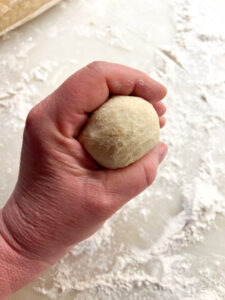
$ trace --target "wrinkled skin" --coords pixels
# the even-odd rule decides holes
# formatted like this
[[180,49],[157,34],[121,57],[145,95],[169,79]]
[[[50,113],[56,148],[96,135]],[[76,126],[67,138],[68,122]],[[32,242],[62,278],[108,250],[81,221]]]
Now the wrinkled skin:
[[166,89],[160,84],[141,72],[124,66],[102,62],[95,62],[80,70],[69,78],[54,92],[30,111],[25,126],[19,177],[14,191],[2,211],[0,231],[6,242],[19,254],[35,261],[43,261],[50,265],[66,254],[71,247],[88,237],[98,230],[107,219],[128,201],[145,189],[154,181],[159,163],[162,161],[167,151],[166,145],[160,142],[155,148],[141,159],[128,167],[117,170],[107,170],[100,168],[85,151],[77,139],[79,133],[87,121],[89,114],[106,101],[110,95],[134,95],[145,99],[153,104],[159,116],[160,126],[164,126],[165,122],[163,115],[166,111],[164,104],[160,101],[166,94]]

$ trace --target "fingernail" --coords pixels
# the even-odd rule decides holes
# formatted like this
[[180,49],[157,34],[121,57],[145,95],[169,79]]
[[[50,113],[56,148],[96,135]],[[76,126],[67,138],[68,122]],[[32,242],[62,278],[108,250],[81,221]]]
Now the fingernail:
[[166,145],[167,144],[161,143],[159,153],[159,163],[161,163],[165,157],[167,153],[168,149]]

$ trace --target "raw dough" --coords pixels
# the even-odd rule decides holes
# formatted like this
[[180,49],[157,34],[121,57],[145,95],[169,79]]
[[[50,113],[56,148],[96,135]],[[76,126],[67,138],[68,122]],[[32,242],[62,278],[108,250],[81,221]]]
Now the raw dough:
[[28,0],[30,1],[24,0],[0,0],[0,36],[13,29],[32,19],[43,12],[51,7],[60,1],[61,0]]
[[79,136],[79,140],[89,154],[102,166],[109,169],[115,169],[125,167],[139,159],[154,147],[159,142],[160,129],[158,116],[152,105],[144,99],[138,97],[124,96],[115,96],[109,100],[93,113],[89,119],[87,124]]

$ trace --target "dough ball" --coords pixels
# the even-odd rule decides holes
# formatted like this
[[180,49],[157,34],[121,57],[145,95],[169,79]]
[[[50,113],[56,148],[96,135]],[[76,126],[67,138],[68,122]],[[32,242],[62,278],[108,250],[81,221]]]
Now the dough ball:
[[159,119],[157,114],[152,105],[142,98],[130,96],[115,96],[110,99],[94,112],[89,119],[87,124],[79,136],[79,140],[89,154],[102,166],[109,169],[115,169],[125,167],[138,160],[153,148],[158,143],[160,134]]

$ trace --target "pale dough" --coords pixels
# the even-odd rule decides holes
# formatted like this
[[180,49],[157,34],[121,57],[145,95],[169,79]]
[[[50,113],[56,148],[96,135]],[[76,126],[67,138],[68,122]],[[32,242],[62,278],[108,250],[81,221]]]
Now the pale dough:
[[159,119],[155,110],[151,104],[142,98],[130,96],[115,96],[106,102],[91,115],[87,124],[79,136],[79,140],[89,154],[102,166],[109,169],[115,169],[127,166],[139,159],[152,149],[158,142],[160,134]]

